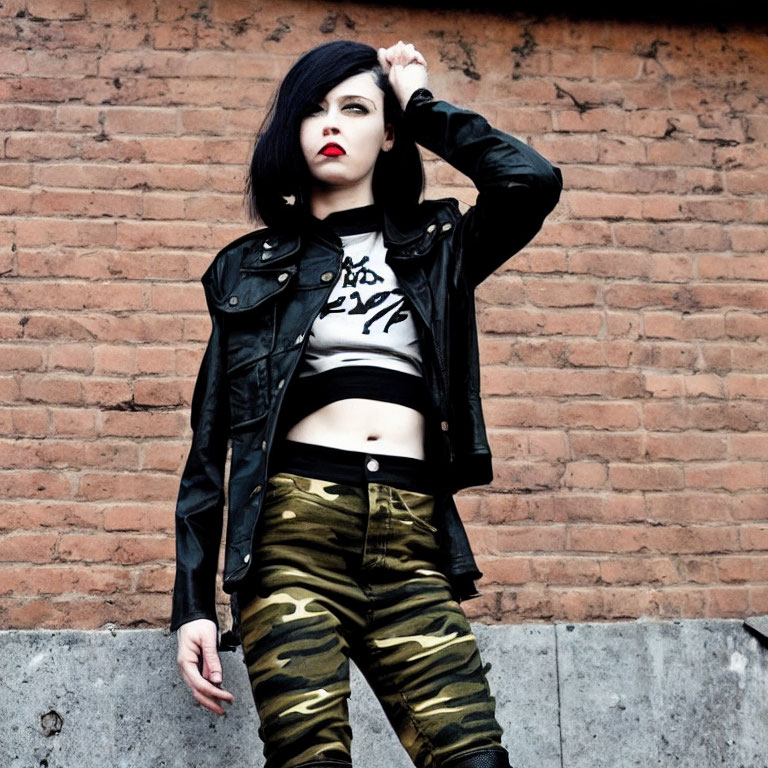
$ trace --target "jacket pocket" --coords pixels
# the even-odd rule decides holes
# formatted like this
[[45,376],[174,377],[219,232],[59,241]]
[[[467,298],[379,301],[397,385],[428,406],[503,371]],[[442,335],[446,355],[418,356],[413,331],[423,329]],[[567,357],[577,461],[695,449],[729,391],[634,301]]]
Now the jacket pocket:
[[230,432],[236,432],[254,429],[267,416],[269,409],[269,381],[268,358],[267,356],[248,362],[228,371],[230,415]]
[[230,407],[230,428],[233,433],[255,429],[266,418],[271,404],[270,391],[270,359],[275,347],[276,319],[276,308],[278,296],[293,273],[287,269],[274,276],[270,273],[262,275],[244,275],[227,301],[222,302],[220,307],[226,323],[226,337],[227,371]]

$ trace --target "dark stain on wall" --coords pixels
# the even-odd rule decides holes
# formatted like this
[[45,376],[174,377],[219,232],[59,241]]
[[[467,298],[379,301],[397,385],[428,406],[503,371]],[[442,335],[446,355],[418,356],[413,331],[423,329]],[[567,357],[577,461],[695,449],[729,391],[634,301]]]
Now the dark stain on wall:
[[319,31],[324,34],[330,34],[336,31],[339,21],[342,21],[346,29],[353,30],[356,28],[356,23],[350,16],[345,13],[332,13],[327,15],[319,27]]
[[271,33],[264,39],[267,41],[280,42],[284,37],[292,31],[292,28],[289,22],[293,19],[293,16],[288,16],[286,17],[278,17],[276,20],[279,26],[275,27]]
[[441,62],[445,62],[449,70],[460,71],[467,77],[473,80],[481,80],[481,75],[477,70],[475,60],[474,46],[463,39],[462,34],[458,33],[454,36],[448,36],[444,30],[430,30],[429,35],[440,40],[438,50]]

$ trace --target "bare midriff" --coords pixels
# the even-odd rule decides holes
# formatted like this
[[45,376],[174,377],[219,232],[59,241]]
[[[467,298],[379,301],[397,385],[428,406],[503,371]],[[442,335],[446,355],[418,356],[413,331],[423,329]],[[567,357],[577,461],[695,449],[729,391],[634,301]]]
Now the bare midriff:
[[327,404],[295,424],[285,435],[288,440],[310,443],[353,451],[412,457],[424,460],[424,417],[419,411],[400,404],[360,398],[348,398]]

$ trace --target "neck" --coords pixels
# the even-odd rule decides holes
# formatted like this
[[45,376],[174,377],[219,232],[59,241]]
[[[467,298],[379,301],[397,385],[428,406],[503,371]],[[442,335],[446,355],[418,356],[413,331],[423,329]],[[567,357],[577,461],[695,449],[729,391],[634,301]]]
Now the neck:
[[372,187],[370,183],[341,188],[327,187],[321,188],[317,187],[313,190],[310,205],[311,213],[316,218],[322,220],[332,213],[370,205],[374,203]]

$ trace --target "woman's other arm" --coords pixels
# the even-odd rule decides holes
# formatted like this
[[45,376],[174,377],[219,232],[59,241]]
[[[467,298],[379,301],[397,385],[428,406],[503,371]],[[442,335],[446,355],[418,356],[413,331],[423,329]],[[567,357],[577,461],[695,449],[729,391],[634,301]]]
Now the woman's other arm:
[[199,703],[218,714],[224,714],[218,700],[233,701],[232,694],[218,687],[222,680],[221,666],[217,651],[218,626],[215,608],[215,583],[222,529],[224,498],[224,471],[227,453],[229,420],[222,332],[218,319],[212,314],[212,330],[196,381],[191,406],[192,443],[180,484],[176,507],[176,573],[173,596],[171,631],[178,630],[177,664],[182,677]]
[[379,51],[379,58],[404,109],[403,125],[417,143],[435,153],[472,180],[478,191],[476,203],[462,217],[455,234],[458,247],[457,265],[471,285],[476,286],[515,253],[527,244],[540,229],[544,220],[558,202],[562,186],[562,172],[527,144],[512,136],[491,127],[485,118],[474,112],[434,98],[427,88],[426,62],[412,45],[399,44]]

